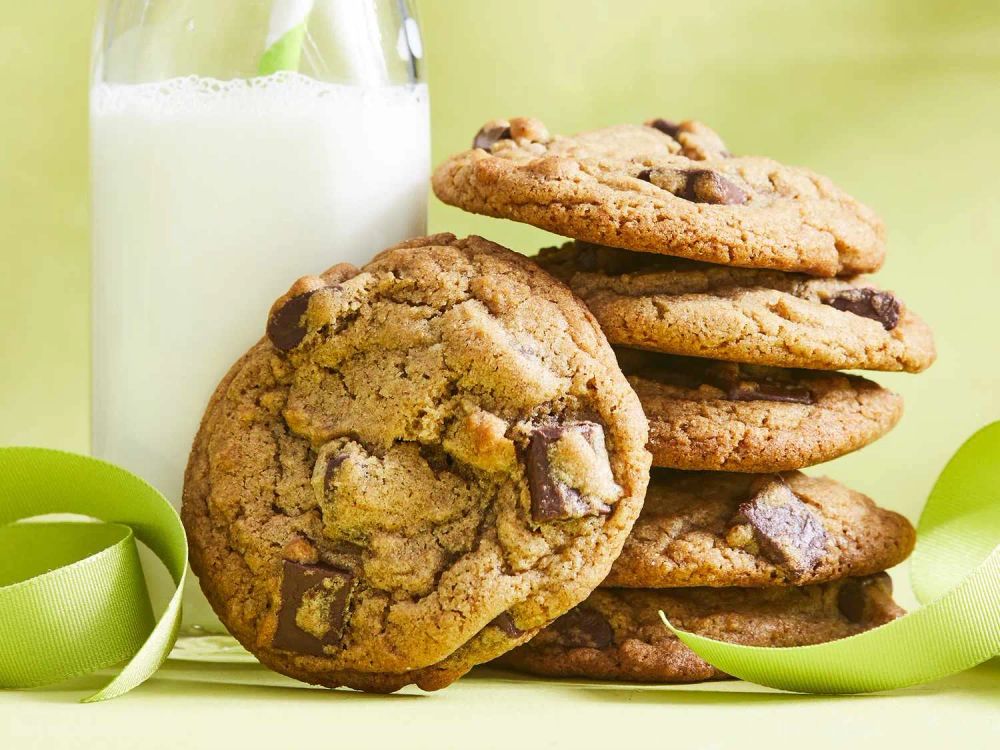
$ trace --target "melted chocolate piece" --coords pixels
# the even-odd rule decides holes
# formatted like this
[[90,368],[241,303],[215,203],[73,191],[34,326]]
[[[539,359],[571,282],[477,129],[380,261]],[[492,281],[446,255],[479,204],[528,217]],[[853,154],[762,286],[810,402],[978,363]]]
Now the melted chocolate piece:
[[844,617],[854,623],[862,625],[871,620],[869,607],[871,596],[869,592],[872,587],[883,588],[891,594],[892,586],[890,577],[884,572],[863,578],[854,578],[844,581],[838,592],[837,607]]
[[498,141],[511,138],[511,130],[509,126],[496,126],[489,128],[484,127],[479,130],[474,138],[472,147],[482,149],[489,151],[492,146]]
[[304,338],[307,332],[303,319],[308,307],[310,298],[316,291],[310,291],[291,298],[282,307],[272,314],[268,323],[266,333],[274,347],[280,351],[285,352],[295,348]]
[[708,170],[696,170],[689,173],[686,195],[680,196],[699,203],[734,205],[741,205],[746,203],[749,197],[747,193],[737,185],[716,172]]
[[692,202],[712,204],[739,205],[745,204],[749,199],[749,194],[733,182],[716,172],[708,170],[645,169],[636,174],[637,178],[651,183],[681,198]]
[[342,638],[352,589],[355,583],[354,575],[348,571],[321,565],[310,565],[297,563],[285,560],[281,588],[281,598],[277,627],[272,642],[274,648],[305,654],[324,655],[323,647],[337,645]]
[[761,553],[774,564],[784,569],[794,581],[813,569],[826,552],[828,536],[822,523],[813,511],[796,496],[780,475],[772,475],[757,484],[755,493],[750,500],[741,504],[735,524],[748,524]]
[[601,613],[590,607],[579,605],[555,621],[553,626],[559,633],[561,642],[567,647],[600,649],[610,646],[614,640],[614,634],[611,625]]
[[823,303],[841,311],[848,312],[880,322],[886,330],[893,330],[898,324],[901,308],[899,302],[891,293],[870,288],[854,288],[839,292],[824,300]]
[[680,128],[679,124],[669,120],[661,118],[657,118],[648,122],[647,125],[667,135],[676,140]]
[[598,424],[587,422],[574,424],[545,426],[535,429],[531,434],[526,456],[528,485],[531,498],[531,517],[538,522],[570,519],[610,512],[609,506],[589,502],[582,497],[579,491],[558,480],[553,476],[549,458],[549,448],[570,431],[578,431],[592,444],[595,432],[602,429]]
[[511,638],[517,638],[525,632],[516,627],[512,615],[508,612],[503,612],[491,621],[490,625],[494,626],[500,630],[506,635]]

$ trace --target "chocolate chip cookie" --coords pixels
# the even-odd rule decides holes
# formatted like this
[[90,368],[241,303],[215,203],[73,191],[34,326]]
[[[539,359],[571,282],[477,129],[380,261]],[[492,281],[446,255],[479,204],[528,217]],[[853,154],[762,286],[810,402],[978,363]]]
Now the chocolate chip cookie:
[[888,569],[905,559],[913,549],[915,530],[902,515],[879,508],[867,497],[827,478],[810,477],[798,472],[764,475],[656,470],[652,473],[643,511],[604,585],[615,587],[642,588],[761,586],[796,586],[870,574]]
[[827,276],[876,271],[884,260],[884,227],[876,215],[825,178],[806,169],[785,166],[765,157],[732,157],[717,134],[701,123],[652,120],[645,125],[622,125],[571,136],[550,135],[545,125],[529,117],[488,122],[475,137],[471,149],[449,158],[433,175],[433,190],[443,202],[474,212],[527,223],[568,237],[606,245],[742,267],[775,269]]
[[618,349],[619,362],[640,399],[649,423],[653,465],[680,469],[767,473],[793,470],[828,461],[869,444],[893,428],[903,413],[902,397],[864,378],[840,373],[765,367],[675,356],[630,349]]
[[708,637],[744,645],[782,647],[809,645],[851,636],[892,620],[904,613],[892,600],[891,579],[884,574],[796,588],[774,589],[691,589],[653,590],[598,589],[585,602],[564,615],[528,643],[502,656],[496,663],[522,671],[542,675],[652,682],[691,682],[727,676],[702,660],[665,628],[659,616],[661,609],[676,627]]
[[925,323],[892,294],[872,286],[864,277],[820,279],[798,274],[720,266],[570,242],[563,247],[543,249],[536,261],[567,283],[586,302],[613,344],[676,354],[771,366],[824,370],[859,369],[918,372],[928,367],[936,357],[932,333]]
[[236,363],[214,394],[193,447],[185,482],[183,517],[191,541],[191,563],[219,617],[244,646],[269,667],[310,683],[388,692],[412,683],[429,690],[446,686],[470,668],[515,646],[586,597],[607,574],[641,508],[649,468],[645,419],[604,337],[587,309],[562,286],[530,261],[482,238],[436,234],[386,250],[361,270],[344,265],[299,281],[272,307],[265,338]]

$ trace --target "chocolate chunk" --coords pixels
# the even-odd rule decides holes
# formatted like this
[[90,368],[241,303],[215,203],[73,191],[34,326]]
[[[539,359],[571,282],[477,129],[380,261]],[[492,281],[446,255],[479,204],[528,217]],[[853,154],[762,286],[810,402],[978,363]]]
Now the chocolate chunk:
[[696,203],[740,205],[748,201],[749,195],[736,184],[716,172],[708,170],[684,170],[668,168],[643,169],[637,177],[673,194],[678,197]]
[[500,630],[506,635],[511,638],[517,638],[525,632],[516,627],[512,615],[508,612],[503,612],[491,621],[490,625],[494,626]]
[[776,565],[784,569],[792,580],[798,579],[813,569],[826,552],[828,537],[822,522],[810,508],[798,498],[780,475],[771,475],[756,482],[754,496],[739,506],[739,513],[734,520],[735,525],[749,525],[754,540],[764,556]]
[[848,312],[880,322],[886,330],[893,330],[898,324],[900,313],[900,303],[891,293],[870,288],[852,288],[837,293],[822,301],[838,310]]
[[500,140],[511,138],[511,131],[510,126],[496,125],[494,126],[485,126],[479,130],[474,138],[472,147],[489,151],[494,144]]
[[294,296],[285,303],[282,307],[272,314],[267,326],[267,336],[277,350],[284,352],[289,351],[297,346],[304,338],[307,332],[303,320],[305,314],[308,308],[310,298],[316,290]]
[[320,565],[306,565],[285,560],[284,565],[277,627],[272,642],[274,648],[312,655],[324,655],[323,647],[336,645],[342,639],[351,593],[356,581],[354,575],[347,571]]
[[689,173],[689,180],[685,198],[700,203],[734,205],[741,205],[746,203],[749,197],[747,193],[734,183],[715,172],[707,170],[697,170]]
[[656,118],[647,122],[648,126],[660,131],[675,139],[676,139],[680,129],[679,124],[672,121],[660,118]]
[[891,594],[892,586],[890,577],[884,572],[869,577],[849,579],[843,582],[838,592],[837,607],[844,617],[856,624],[865,624],[871,620],[870,609],[872,595],[871,588],[882,588],[887,594]]
[[582,422],[570,425],[554,425],[537,428],[531,434],[526,456],[528,485],[532,506],[531,510],[533,519],[538,522],[578,518],[590,515],[598,515],[610,512],[610,506],[583,497],[579,491],[556,478],[553,474],[549,453],[550,448],[571,431],[579,432],[593,446],[597,435],[602,433],[602,428],[594,423]]
[[603,615],[593,608],[581,605],[576,607],[555,621],[553,626],[559,634],[561,642],[567,647],[600,649],[610,646],[614,640],[614,634],[611,625]]
[[766,381],[759,382],[741,381],[729,387],[726,395],[727,399],[735,401],[767,401],[804,404],[808,405],[814,403],[814,396],[808,388],[786,384]]
[[328,492],[331,488],[333,479],[338,469],[350,456],[346,453],[338,453],[327,457],[327,463],[324,475],[324,487]]

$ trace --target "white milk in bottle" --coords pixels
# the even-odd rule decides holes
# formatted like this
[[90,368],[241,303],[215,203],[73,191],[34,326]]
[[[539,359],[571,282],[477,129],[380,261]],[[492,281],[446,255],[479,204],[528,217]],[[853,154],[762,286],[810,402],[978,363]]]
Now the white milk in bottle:
[[[428,97],[425,85],[349,86],[322,82],[296,73],[281,73],[266,77],[225,81],[194,77],[139,84],[96,83],[91,100],[94,229],[93,268],[93,454],[142,475],[179,507],[184,470],[191,444],[208,398],[230,365],[263,335],[269,306],[299,276],[318,273],[339,262],[364,263],[379,249],[425,232],[429,163]],[[186,596],[186,623],[213,623],[214,618],[201,596]]]

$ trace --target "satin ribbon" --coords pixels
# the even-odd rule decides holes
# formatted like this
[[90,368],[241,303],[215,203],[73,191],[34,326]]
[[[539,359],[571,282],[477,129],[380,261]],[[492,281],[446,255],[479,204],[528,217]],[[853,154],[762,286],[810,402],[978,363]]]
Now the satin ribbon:
[[[136,476],[111,464],[78,455],[37,448],[0,448],[0,688],[24,688],[45,685],[127,661],[115,678],[85,702],[105,700],[124,694],[151,676],[165,660],[175,642],[181,619],[181,594],[186,571],[187,543],[178,513],[159,492]],[[134,539],[138,538],[162,560],[178,587],[159,621],[155,623]],[[33,517],[54,513],[80,515],[105,522],[15,523]]]

